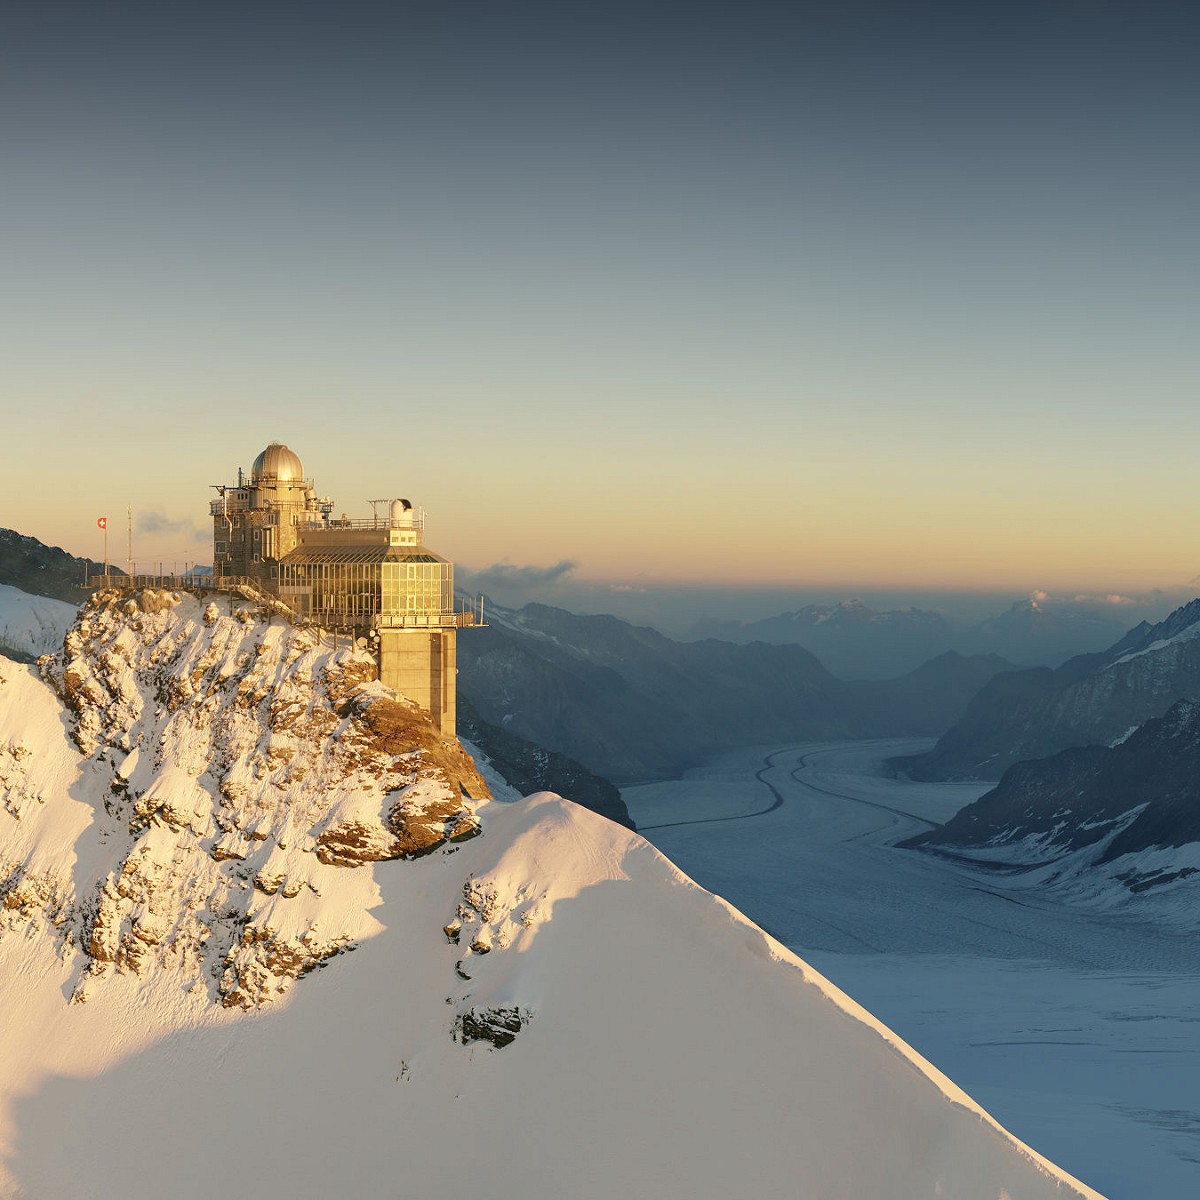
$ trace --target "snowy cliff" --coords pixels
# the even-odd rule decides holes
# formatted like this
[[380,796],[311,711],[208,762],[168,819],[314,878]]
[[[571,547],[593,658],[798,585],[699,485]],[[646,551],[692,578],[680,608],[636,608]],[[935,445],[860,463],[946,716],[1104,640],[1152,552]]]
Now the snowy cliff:
[[66,630],[74,620],[77,607],[62,601],[30,594],[0,582],[0,654],[21,661],[33,661],[37,656],[58,649]]
[[1006,1134],[955,1086],[827,981],[722,901],[701,890],[637,835],[548,793],[512,803],[490,802],[482,779],[458,744],[439,740],[420,711],[380,689],[368,657],[233,604],[153,592],[94,598],[56,655],[34,668],[0,662],[0,1193],[27,1197],[206,1197],[231,1189],[268,1197],[351,1195],[582,1197],[949,1197],[984,1200],[1095,1196]]

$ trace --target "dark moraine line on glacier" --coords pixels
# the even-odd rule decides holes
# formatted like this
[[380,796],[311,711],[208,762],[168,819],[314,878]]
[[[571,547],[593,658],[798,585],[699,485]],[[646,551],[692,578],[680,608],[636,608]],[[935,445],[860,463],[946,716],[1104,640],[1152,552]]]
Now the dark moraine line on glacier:
[[809,760],[818,756],[838,753],[838,748],[813,752],[803,755],[795,767],[790,773],[793,780],[804,788],[833,798],[850,801],[916,822],[923,830],[937,828],[937,824],[907,811],[849,794],[833,790],[799,778],[799,772],[809,766]]
[[[804,753],[790,773],[791,778],[801,787],[826,796],[855,803],[915,822],[919,827],[914,833],[937,827],[936,824],[909,812],[815,784],[809,781],[800,779],[799,773],[811,764],[811,759],[838,752],[837,749],[825,749]],[[774,797],[774,802],[766,808],[749,813],[721,817],[699,818],[637,827],[639,832],[686,826],[745,820],[765,815],[780,808],[784,802],[784,795],[764,778],[766,772],[774,767],[776,758],[789,751],[785,749],[774,752],[765,758],[763,767],[755,772],[755,777],[768,788]]]
[[[749,813],[722,817],[693,819],[646,826],[638,826],[637,832],[682,826],[744,820],[765,815],[780,808],[784,802],[784,796],[778,789],[764,778],[765,773],[775,765],[774,760],[789,750],[781,750],[772,753],[765,758],[763,767],[754,773],[756,778],[765,785],[775,798],[773,803],[766,808]],[[797,769],[804,764],[809,755],[803,755]]]

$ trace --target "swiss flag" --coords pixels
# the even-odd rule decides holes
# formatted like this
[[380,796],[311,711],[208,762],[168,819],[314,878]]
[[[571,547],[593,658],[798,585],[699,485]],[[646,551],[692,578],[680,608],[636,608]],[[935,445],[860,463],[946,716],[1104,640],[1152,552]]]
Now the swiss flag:
[[101,517],[97,519],[97,524],[100,529],[107,529],[107,517]]

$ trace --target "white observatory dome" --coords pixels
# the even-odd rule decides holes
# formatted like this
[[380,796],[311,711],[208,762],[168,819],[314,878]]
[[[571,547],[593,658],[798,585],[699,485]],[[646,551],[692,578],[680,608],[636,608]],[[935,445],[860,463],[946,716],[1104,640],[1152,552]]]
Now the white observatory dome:
[[254,461],[251,472],[251,482],[256,484],[263,482],[284,482],[303,483],[305,477],[302,463],[298,456],[285,445],[278,442],[272,442]]

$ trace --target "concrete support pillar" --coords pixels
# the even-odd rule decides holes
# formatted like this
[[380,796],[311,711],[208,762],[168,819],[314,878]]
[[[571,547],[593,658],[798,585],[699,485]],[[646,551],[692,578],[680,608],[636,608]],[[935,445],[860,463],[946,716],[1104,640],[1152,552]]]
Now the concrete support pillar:
[[420,629],[380,630],[380,679],[384,685],[414,701],[428,712],[444,738],[456,737],[456,629]]

